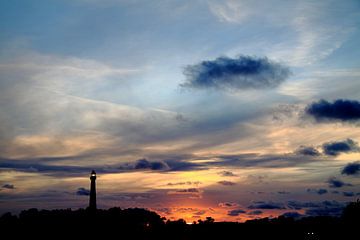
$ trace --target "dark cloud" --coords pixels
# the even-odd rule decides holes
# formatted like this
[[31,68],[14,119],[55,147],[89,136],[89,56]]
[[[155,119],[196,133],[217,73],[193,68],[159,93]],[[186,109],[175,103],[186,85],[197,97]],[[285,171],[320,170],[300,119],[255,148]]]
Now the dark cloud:
[[315,118],[318,122],[325,121],[340,121],[349,122],[356,121],[360,120],[360,102],[353,100],[348,100],[338,99],[333,102],[329,102],[325,100],[321,100],[317,102],[313,102],[306,107],[305,112],[309,115]]
[[186,82],[180,85],[183,87],[199,89],[209,89],[207,88],[230,90],[263,89],[269,89],[277,87],[289,77],[291,73],[288,67],[282,65],[282,64],[274,62],[265,57],[266,58],[260,58],[248,56],[240,56],[237,58],[220,57],[214,60],[207,61],[203,61],[195,65],[190,65],[185,68],[184,73],[186,77]]
[[[150,161],[144,158],[133,162],[110,165],[90,165],[86,166],[58,165],[50,164],[58,161],[63,162],[68,160],[81,159],[86,159],[86,156],[73,156],[60,158],[56,157],[44,158],[20,159],[14,159],[0,158],[0,169],[8,169],[25,172],[42,172],[52,176],[62,177],[67,176],[83,176],[95,169],[97,173],[118,173],[136,171],[148,170],[166,172],[204,170],[214,167],[235,167],[250,168],[255,167],[274,168],[289,167],[307,163],[312,160],[311,156],[299,156],[292,154],[276,154],[262,155],[253,153],[247,154],[229,155],[203,156],[202,159],[210,159],[213,161],[205,162],[196,162],[196,156],[181,156],[177,158],[173,158],[169,159],[164,156],[158,157],[162,160],[154,161]],[[225,175],[231,176],[230,171],[225,171]],[[258,182],[264,181],[259,178]],[[322,161],[320,158],[318,161]]]
[[139,159],[135,164],[134,168],[137,169],[142,169],[159,170],[168,170],[169,168],[169,166],[164,162],[151,162],[145,159]]
[[343,192],[343,196],[350,197],[355,196],[355,193],[353,192]]
[[229,202],[222,202],[217,205],[220,207],[228,208],[231,207],[235,207],[239,205],[237,203]]
[[[295,154],[264,154],[264,155],[253,153],[247,153],[249,154],[227,155],[223,155],[213,156],[212,158],[218,160],[207,163],[207,166],[235,167],[234,166],[245,168],[258,167],[271,168],[275,168],[288,167],[295,166],[300,164],[309,163],[314,158],[311,156],[299,156]],[[322,161],[321,159],[317,161]]]
[[169,208],[163,207],[165,208],[157,208],[153,209],[157,212],[160,212],[166,214],[167,215],[171,215],[172,214],[172,210],[173,209]]
[[344,207],[322,207],[320,208],[315,208],[307,209],[305,212],[306,215],[313,216],[340,216],[342,213]]
[[225,177],[233,177],[238,176],[233,173],[234,172],[228,171],[223,171],[218,174]]
[[290,194],[290,192],[284,191],[279,191],[276,193],[281,194]]
[[197,199],[202,198],[203,189],[193,188],[189,188],[187,189],[180,189],[167,191],[167,194],[170,195],[181,195],[190,197],[188,198]]
[[179,182],[171,183],[171,182],[166,184],[169,186],[173,186],[186,185],[199,185],[202,183],[199,181],[192,181],[194,182],[190,181],[185,181],[187,182]]
[[310,202],[308,202],[288,201],[288,204],[287,204],[290,209],[297,209],[295,210],[305,209],[305,215],[312,216],[340,216],[343,210],[347,203],[343,203],[335,201]]
[[76,195],[84,196],[88,196],[90,195],[90,191],[89,189],[81,188],[83,187],[79,188],[78,188],[76,192]]
[[322,195],[327,193],[329,192],[325,189],[307,189],[307,192],[314,193],[319,194],[317,195]]
[[289,207],[287,208],[298,210],[305,208],[309,208],[320,207],[321,205],[321,203],[311,202],[306,202],[292,201],[288,201],[287,206]]
[[194,213],[196,215],[203,215],[207,212],[205,210],[201,210]]
[[166,164],[170,167],[169,171],[187,171],[198,170],[202,170],[207,169],[207,166],[205,164],[189,162],[181,160],[165,160]]
[[195,188],[190,188],[188,189],[184,189],[176,190],[176,192],[183,193],[199,193],[200,192],[199,189]]
[[285,209],[285,208],[284,204],[280,203],[270,202],[272,201],[268,202],[258,201],[260,202],[255,202],[249,206],[247,207],[250,209]]
[[360,162],[358,161],[359,162],[355,162],[347,164],[342,170],[341,172],[342,174],[351,175],[355,175],[360,173]]
[[310,146],[306,147],[308,146],[300,146],[295,152],[296,154],[303,155],[314,156],[318,156],[322,154],[315,148]]
[[338,179],[334,177],[330,177],[327,182],[328,184],[329,182],[329,187],[334,188],[340,188],[346,186],[352,186],[352,184],[343,182],[343,181]]
[[351,139],[345,139],[347,140],[340,141],[336,141],[332,142],[324,143],[322,147],[323,149],[324,154],[332,156],[336,156],[342,153],[354,152],[358,152],[359,151],[359,147],[357,143]]
[[303,215],[297,212],[287,212],[283,214],[280,216],[284,216],[285,217],[297,219],[302,217]]
[[251,211],[246,214],[250,215],[261,215],[263,212],[260,210],[253,210],[255,211]]
[[335,208],[333,209],[341,208],[341,209],[345,207],[346,204],[344,203],[339,202],[335,201],[331,201],[313,202],[306,202],[292,201],[288,201],[287,206],[288,208],[297,210],[304,209],[323,209],[330,208],[328,209]]
[[66,176],[79,175],[85,175],[90,173],[92,169],[97,169],[98,173],[98,168],[90,166],[88,167],[73,166],[59,165],[49,165],[45,163],[50,162],[60,161],[68,158],[40,158],[38,159],[15,159],[17,160],[9,159],[0,159],[0,169],[8,169],[20,171],[25,172],[44,172],[50,175],[57,176],[61,176],[68,175]]
[[3,184],[1,188],[6,189],[15,189],[15,186],[12,184],[4,184],[4,186]]
[[233,210],[228,211],[227,215],[232,216],[237,216],[243,213],[245,213],[247,212],[241,209],[235,209]]
[[226,180],[222,181],[218,181],[218,185],[219,184],[226,186],[231,186],[236,185],[236,183],[229,181],[224,181]]

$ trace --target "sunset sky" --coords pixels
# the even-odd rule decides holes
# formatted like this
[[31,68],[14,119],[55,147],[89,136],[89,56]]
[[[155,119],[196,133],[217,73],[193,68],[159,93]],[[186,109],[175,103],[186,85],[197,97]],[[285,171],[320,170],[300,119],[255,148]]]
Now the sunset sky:
[[10,211],[15,213],[28,208],[86,208],[88,204],[89,174],[93,168],[97,173],[98,208],[143,207],[155,211],[168,219],[184,218],[188,223],[211,216],[217,221],[241,221],[262,217],[273,217],[283,214],[294,216],[338,215],[345,204],[360,197],[360,2],[356,0],[297,1],[277,0],[262,1],[246,0],[155,0],[1,0],[0,5],[0,214]]

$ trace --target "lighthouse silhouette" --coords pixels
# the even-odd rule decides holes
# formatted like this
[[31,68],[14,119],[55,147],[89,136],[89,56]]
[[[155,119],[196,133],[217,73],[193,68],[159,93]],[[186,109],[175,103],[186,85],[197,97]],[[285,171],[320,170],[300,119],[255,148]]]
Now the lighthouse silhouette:
[[97,209],[96,198],[96,173],[93,169],[90,176],[91,183],[90,186],[90,192],[89,205],[89,209],[91,210],[95,210]]

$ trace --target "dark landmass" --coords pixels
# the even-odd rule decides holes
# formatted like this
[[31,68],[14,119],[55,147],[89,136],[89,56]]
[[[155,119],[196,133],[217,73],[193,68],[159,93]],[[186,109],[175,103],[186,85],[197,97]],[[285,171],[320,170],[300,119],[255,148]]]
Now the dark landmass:
[[272,219],[267,218],[251,220],[244,223],[230,222],[215,222],[213,218],[207,217],[205,221],[200,220],[190,225],[181,219],[174,221],[167,220],[154,212],[139,208],[129,209],[111,208],[107,210],[97,210],[85,209],[73,210],[69,209],[61,210],[43,210],[31,209],[22,211],[18,216],[7,213],[0,218],[0,235],[2,239],[53,239],[63,238],[68,239],[78,238],[85,239],[158,239],[261,239],[310,239],[318,240],[327,239],[358,239],[360,223],[360,201],[348,204],[340,217],[321,216],[317,217],[304,217],[297,220],[291,217],[280,216]]

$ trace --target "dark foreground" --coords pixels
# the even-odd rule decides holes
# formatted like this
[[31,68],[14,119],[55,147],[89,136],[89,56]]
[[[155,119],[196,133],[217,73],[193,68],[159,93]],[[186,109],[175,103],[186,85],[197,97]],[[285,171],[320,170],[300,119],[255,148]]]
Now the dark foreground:
[[210,217],[203,221],[199,221],[195,224],[189,225],[182,220],[172,221],[167,221],[156,213],[143,209],[125,209],[115,208],[93,211],[80,209],[75,211],[69,210],[41,210],[33,209],[22,211],[18,217],[7,213],[0,218],[0,229],[1,239],[56,239],[72,239],[76,238],[85,239],[188,239],[284,239],[294,240],[313,239],[319,240],[336,239],[342,240],[351,239],[359,239],[360,217],[360,202],[351,203],[345,208],[341,217],[308,217],[297,220],[285,217],[280,217],[273,219],[261,219],[249,221],[245,223],[225,222],[216,222]]

